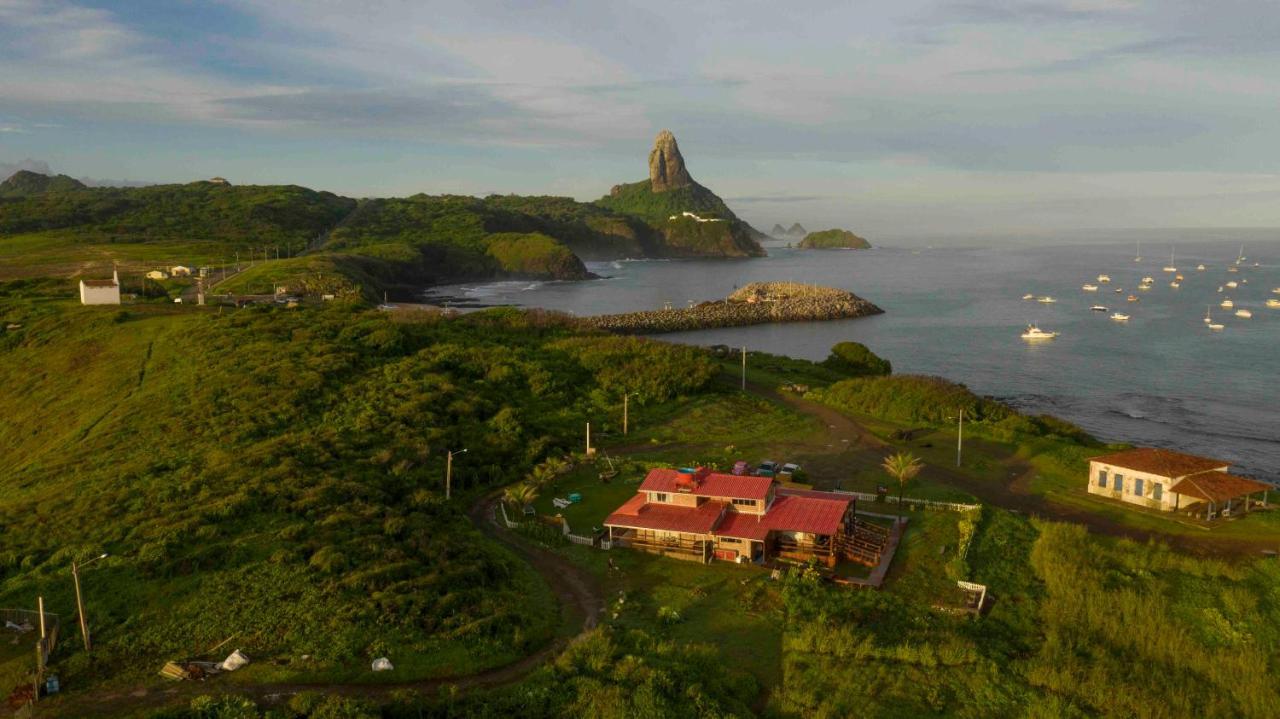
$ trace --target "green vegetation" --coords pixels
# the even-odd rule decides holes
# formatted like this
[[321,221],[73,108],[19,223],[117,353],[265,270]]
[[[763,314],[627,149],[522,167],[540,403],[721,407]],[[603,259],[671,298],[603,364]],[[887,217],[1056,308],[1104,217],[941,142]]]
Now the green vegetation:
[[[256,661],[236,675],[239,681],[364,679],[370,658],[389,654],[398,668],[376,678],[390,680],[468,672],[510,661],[547,641],[556,624],[549,594],[526,565],[481,537],[463,513],[467,494],[518,479],[544,458],[577,446],[582,420],[602,411],[613,389],[608,367],[623,366],[641,405],[697,392],[709,381],[713,365],[696,350],[630,338],[583,335],[553,316],[503,310],[446,320],[429,312],[410,322],[345,306],[292,311],[265,308],[219,313],[142,306],[107,311],[12,299],[0,314],[24,325],[0,346],[0,378],[10,390],[1,401],[0,445],[0,606],[29,606],[43,593],[52,611],[72,617],[68,562],[107,550],[112,555],[85,574],[96,645],[92,661],[68,641],[57,668],[68,687],[149,680],[165,659],[198,656],[228,636]],[[443,501],[443,451],[468,447],[454,467],[452,504]]]
[[78,180],[62,174],[51,176],[25,170],[21,170],[11,176],[0,183],[0,198],[22,197],[50,192],[61,192],[86,189],[85,185]]
[[585,279],[588,274],[581,260],[567,247],[557,240],[539,233],[522,234],[512,233],[490,235],[488,253],[495,258],[504,272],[515,276],[546,277],[561,279]]
[[[650,180],[615,186],[610,194],[595,202],[598,206],[623,214],[642,218],[663,237],[663,256],[757,256],[765,254],[756,239],[757,233],[748,225],[737,218],[722,200],[711,191],[697,183],[661,192],[652,192]],[[686,211],[695,213],[704,220],[721,220],[702,222],[682,215]]]
[[828,358],[824,361],[823,365],[836,371],[851,376],[875,376],[890,375],[893,367],[889,361],[878,356],[861,343],[846,341],[834,345]]
[[962,385],[940,378],[914,375],[897,375],[854,378],[813,390],[806,396],[817,401],[847,412],[911,424],[938,425],[949,423],[961,411],[974,430],[995,438],[1007,440],[1022,437],[1040,437],[1055,436],[1093,446],[1101,446],[1082,430],[1062,420],[1046,415],[1031,417],[1022,414],[998,401],[977,396]]
[[831,229],[827,230],[811,232],[806,235],[799,245],[800,249],[868,249],[871,245],[867,240],[849,231],[841,229]]

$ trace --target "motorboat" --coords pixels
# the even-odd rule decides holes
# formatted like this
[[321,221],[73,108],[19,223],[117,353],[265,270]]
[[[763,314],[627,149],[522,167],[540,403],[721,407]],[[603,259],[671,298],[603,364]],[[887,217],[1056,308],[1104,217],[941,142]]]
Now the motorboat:
[[1213,331],[1220,331],[1224,329],[1224,325],[1217,323],[1211,323],[1206,326]]
[[1228,281],[1225,286],[1228,288],[1230,288],[1234,289],[1238,287],[1238,283],[1237,282],[1233,280],[1234,281]]
[[1280,295],[1280,287],[1279,287],[1271,289],[1273,290],[1270,291],[1274,294]]
[[1269,298],[1266,302],[1267,308],[1280,309],[1280,299]]
[[1125,322],[1131,319],[1129,315],[1117,312],[1112,314],[1111,317],[1112,320],[1120,322]]
[[1021,338],[1027,340],[1046,340],[1056,338],[1059,334],[1058,332],[1041,330],[1034,324],[1029,324],[1026,329],[1021,335]]
[[[1108,310],[1107,306],[1097,305],[1093,305],[1090,309],[1095,312],[1107,312]],[[1280,305],[1280,300],[1269,300],[1269,302],[1276,302],[1278,307]]]
[[1252,318],[1252,312],[1247,309],[1240,309],[1235,311],[1235,315],[1238,317],[1248,319]]
[[1219,286],[1217,289],[1218,294],[1219,293],[1222,293],[1224,289],[1224,287],[1223,286]]
[[1045,304],[1050,304],[1058,302],[1056,299],[1050,296],[1042,296],[1037,299],[1038,302]]
[[1082,290],[1089,292],[1095,292],[1099,289],[1097,285],[1091,284],[1082,284]]
[[1228,297],[1223,300],[1220,304],[1221,307],[1225,309],[1230,309],[1234,308],[1234,304],[1232,300]]
[[1176,280],[1181,281],[1185,279],[1183,275],[1184,274],[1178,273],[1175,277]]
[[1123,292],[1123,288],[1117,288],[1113,291],[1116,293],[1121,293]]
[[1206,266],[1202,263],[1197,265],[1196,270],[1199,271],[1204,271],[1206,270]]
[[1142,283],[1147,284],[1153,284],[1154,282],[1154,278],[1150,276],[1146,276],[1142,278]]
[[1238,273],[1239,269],[1235,266],[1228,266],[1227,268],[1227,272],[1232,273]]
[[1180,282],[1176,280],[1175,280],[1170,283],[1171,287],[1176,289],[1181,287],[1180,286]]
[[1138,302],[1139,298],[1135,295],[1130,294],[1127,298],[1127,302]]
[[1034,294],[1028,293],[1029,294],[1025,294],[1022,298],[1024,300],[1032,300],[1036,298]]
[[1111,282],[1111,277],[1106,274],[1101,274],[1097,276],[1097,281],[1100,283],[1107,283]]

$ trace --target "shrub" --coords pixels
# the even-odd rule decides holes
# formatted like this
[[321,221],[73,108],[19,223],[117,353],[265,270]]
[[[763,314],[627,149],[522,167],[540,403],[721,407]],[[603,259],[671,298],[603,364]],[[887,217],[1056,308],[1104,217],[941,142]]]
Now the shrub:
[[834,345],[829,356],[822,364],[829,368],[851,376],[879,376],[891,374],[892,370],[891,363],[875,354],[863,344],[857,342],[847,341]]

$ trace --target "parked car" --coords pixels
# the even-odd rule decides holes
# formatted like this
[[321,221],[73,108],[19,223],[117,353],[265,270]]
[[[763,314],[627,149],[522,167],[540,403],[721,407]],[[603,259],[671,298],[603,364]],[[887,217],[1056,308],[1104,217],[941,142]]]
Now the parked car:
[[741,476],[749,473],[749,464],[743,460],[739,460],[733,466],[731,474]]
[[778,472],[778,477],[790,477],[795,473],[801,470],[800,465],[792,463],[784,463]]
[[759,476],[772,477],[776,474],[779,464],[771,460],[765,460],[759,464],[756,470],[756,475]]

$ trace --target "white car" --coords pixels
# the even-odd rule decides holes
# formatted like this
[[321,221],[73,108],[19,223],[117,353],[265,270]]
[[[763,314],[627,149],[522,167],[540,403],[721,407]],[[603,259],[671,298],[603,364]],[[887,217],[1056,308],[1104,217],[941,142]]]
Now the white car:
[[801,470],[800,465],[792,463],[787,463],[782,465],[781,469],[777,472],[779,477],[790,477],[795,473]]

